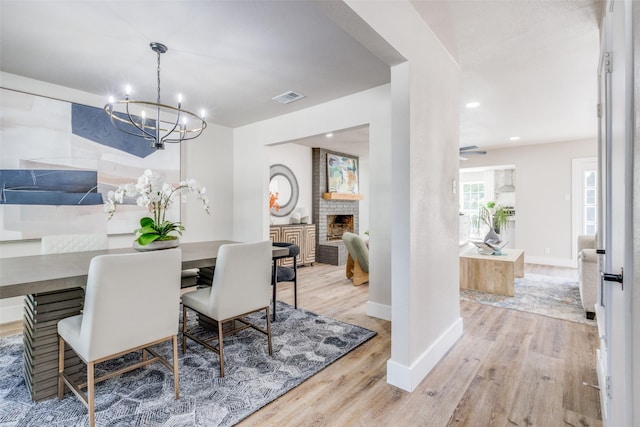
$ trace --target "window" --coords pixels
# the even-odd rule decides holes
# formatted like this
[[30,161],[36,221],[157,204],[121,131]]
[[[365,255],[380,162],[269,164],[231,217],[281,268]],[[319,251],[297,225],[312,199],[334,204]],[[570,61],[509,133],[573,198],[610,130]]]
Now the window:
[[595,170],[588,170],[583,172],[583,187],[584,191],[583,198],[583,233],[585,234],[592,235],[596,233],[597,227],[597,174]]
[[462,184],[461,201],[461,206],[464,213],[476,214],[485,196],[485,187],[484,182],[468,182]]

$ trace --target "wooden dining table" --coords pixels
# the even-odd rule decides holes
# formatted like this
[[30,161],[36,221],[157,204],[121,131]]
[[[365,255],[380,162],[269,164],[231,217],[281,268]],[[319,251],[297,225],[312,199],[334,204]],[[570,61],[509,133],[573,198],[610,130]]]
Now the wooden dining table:
[[[25,296],[24,329],[24,367],[25,381],[33,401],[39,401],[57,395],[58,356],[57,323],[61,319],[81,313],[84,301],[84,292],[82,288],[86,283],[91,259],[98,255],[130,253],[136,252],[132,247],[105,250],[0,258],[0,299],[21,296]],[[223,245],[237,242],[226,240],[180,243],[183,270],[215,266],[218,250]],[[68,351],[65,361],[66,370],[75,371],[75,381],[85,371],[82,362],[72,351]],[[273,246],[273,257],[286,255],[287,249]]]

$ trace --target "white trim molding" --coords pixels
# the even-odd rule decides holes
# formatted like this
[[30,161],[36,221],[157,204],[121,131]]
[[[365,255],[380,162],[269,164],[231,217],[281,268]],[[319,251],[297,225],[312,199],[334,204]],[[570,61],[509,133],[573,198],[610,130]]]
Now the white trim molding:
[[428,374],[433,368],[453,346],[463,334],[463,319],[459,318],[422,354],[421,354],[411,366],[402,365],[390,359],[387,363],[387,382],[408,392],[412,392]]
[[389,321],[391,321],[391,315],[392,311],[391,306],[377,303],[370,301],[367,302],[366,311],[367,315]]

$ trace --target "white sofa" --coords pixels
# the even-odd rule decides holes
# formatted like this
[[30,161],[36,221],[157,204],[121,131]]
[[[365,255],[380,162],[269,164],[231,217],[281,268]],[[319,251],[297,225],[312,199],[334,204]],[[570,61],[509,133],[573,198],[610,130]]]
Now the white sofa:
[[597,301],[598,271],[598,266],[596,250],[596,237],[592,235],[579,235],[577,245],[578,259],[579,286],[582,305],[585,311],[585,314],[588,319],[593,319],[595,315],[595,305]]

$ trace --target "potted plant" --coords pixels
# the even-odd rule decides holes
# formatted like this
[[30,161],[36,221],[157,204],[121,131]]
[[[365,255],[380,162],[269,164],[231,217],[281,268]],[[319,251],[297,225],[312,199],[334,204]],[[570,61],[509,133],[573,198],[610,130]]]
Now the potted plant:
[[490,229],[484,239],[485,241],[490,240],[501,241],[499,234],[503,231],[508,229],[509,223],[509,213],[501,206],[496,207],[495,202],[491,201],[480,207],[477,213],[472,219],[476,233],[479,233],[481,227],[485,225]]
[[140,228],[133,231],[138,235],[134,243],[134,248],[147,251],[146,247],[153,242],[171,242],[162,247],[178,246],[178,238],[185,229],[180,221],[169,221],[166,217],[166,212],[176,196],[183,190],[194,193],[196,197],[200,199],[206,212],[209,213],[209,203],[208,198],[205,194],[205,188],[200,186],[192,179],[180,182],[178,186],[174,187],[164,181],[163,177],[147,169],[138,179],[136,184],[131,183],[121,185],[114,191],[109,191],[104,206],[104,211],[108,216],[107,220],[112,218],[116,210],[116,204],[123,204],[125,197],[137,197],[136,201],[137,205],[146,207],[153,217],[146,216],[140,219]]

